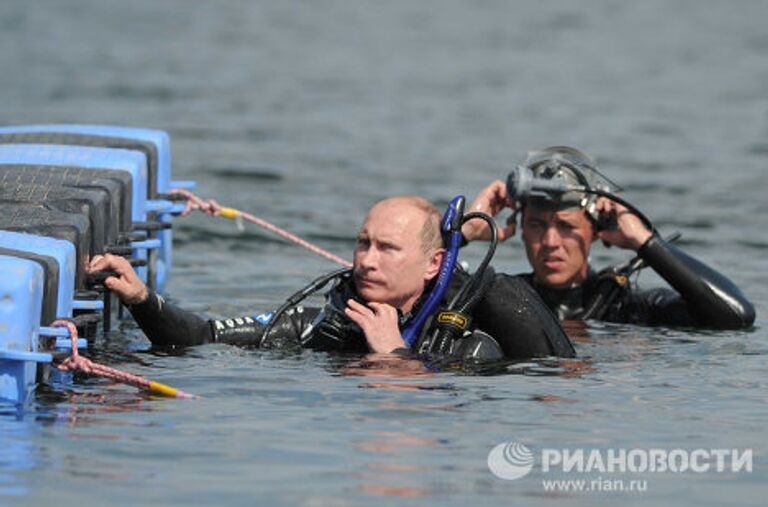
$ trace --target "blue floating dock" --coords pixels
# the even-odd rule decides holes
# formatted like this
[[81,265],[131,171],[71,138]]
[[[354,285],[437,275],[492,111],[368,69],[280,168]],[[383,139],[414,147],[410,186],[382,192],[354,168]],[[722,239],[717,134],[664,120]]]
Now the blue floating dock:
[[[184,204],[172,201],[167,193],[173,188],[193,188],[194,182],[171,182],[171,154],[169,137],[164,131],[150,129],[91,125],[30,125],[0,127],[0,172],[2,221],[0,229],[0,398],[23,403],[39,378],[46,378],[50,369],[39,365],[52,362],[51,351],[69,346],[67,329],[47,327],[57,318],[72,318],[95,328],[91,315],[100,310],[109,318],[108,297],[102,301],[86,290],[83,263],[90,250],[98,251],[101,243],[137,260],[137,272],[147,284],[162,291],[171,268],[172,234],[169,226],[173,215],[184,209]],[[86,347],[86,340],[80,340],[80,347]],[[152,269],[140,266],[146,262]],[[51,337],[41,342],[41,336]]]
[[[191,188],[195,184],[191,182],[172,182],[171,177],[171,160],[170,139],[166,132],[160,130],[141,128],[95,125],[53,124],[49,125],[31,125],[0,127],[0,144],[50,144],[123,149],[143,154],[148,172],[147,197],[149,201],[146,209],[156,213],[159,221],[170,222],[172,213],[179,211],[184,208],[162,198],[172,188]],[[160,242],[157,264],[157,288],[162,290],[172,265],[172,231],[167,229],[156,232]]]
[[[149,208],[145,190],[148,185],[146,160],[143,154],[131,150],[47,144],[0,144],[0,164],[35,164],[52,166],[65,170],[69,167],[76,167],[94,171],[120,171],[129,173],[132,181],[131,196],[131,219],[135,222],[146,222]],[[158,290],[164,289],[168,268],[161,255],[156,264],[157,273],[150,274],[147,267],[138,268],[137,273],[145,283],[156,283]],[[148,259],[147,247],[135,249],[134,256],[140,259]]]
[[42,304],[43,280],[43,269],[33,261],[0,255],[0,332],[0,398],[23,403],[35,383],[38,362],[49,363],[52,359],[50,354],[38,352],[39,323]]
[[75,247],[70,243],[63,240],[23,233],[0,230],[0,247],[11,249],[16,249],[54,258],[58,264],[58,286],[56,306],[56,318],[72,318],[73,308],[79,305],[74,299],[75,289],[74,285],[76,266]]

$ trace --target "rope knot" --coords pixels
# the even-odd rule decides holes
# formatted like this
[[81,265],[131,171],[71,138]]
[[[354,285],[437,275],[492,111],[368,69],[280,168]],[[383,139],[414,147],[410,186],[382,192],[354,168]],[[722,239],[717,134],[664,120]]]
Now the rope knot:
[[63,319],[57,319],[50,325],[53,327],[65,327],[69,330],[71,342],[72,354],[59,364],[57,368],[62,371],[73,371],[80,370],[89,374],[93,372],[93,364],[90,360],[79,355],[77,343],[78,337],[78,332],[76,327],[73,322]]

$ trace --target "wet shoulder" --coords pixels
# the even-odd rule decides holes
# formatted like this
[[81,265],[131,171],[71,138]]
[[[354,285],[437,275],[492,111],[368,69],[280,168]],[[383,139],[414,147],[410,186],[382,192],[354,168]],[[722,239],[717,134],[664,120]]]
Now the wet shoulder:
[[508,357],[519,358],[541,357],[551,355],[570,357],[575,354],[572,345],[556,317],[526,279],[525,275],[512,275],[500,273],[496,275],[487,293],[476,309],[476,326],[498,340]]

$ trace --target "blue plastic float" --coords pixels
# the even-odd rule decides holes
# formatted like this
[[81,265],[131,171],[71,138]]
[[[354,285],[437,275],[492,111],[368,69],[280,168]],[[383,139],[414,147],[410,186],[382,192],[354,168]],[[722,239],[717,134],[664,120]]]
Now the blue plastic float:
[[[157,201],[148,200],[145,189],[149,187],[146,160],[143,154],[131,150],[87,147],[67,145],[37,144],[0,144],[0,164],[36,164],[57,167],[64,171],[68,167],[76,167],[91,170],[100,170],[123,171],[129,173],[132,181],[131,196],[131,219],[135,222],[146,222],[148,213],[159,206]],[[143,259],[147,259],[147,250],[161,247],[162,238],[135,244],[135,257]],[[160,291],[164,288],[167,270],[166,264],[161,257],[157,262],[157,286]],[[138,275],[148,284],[153,276],[149,275],[146,267],[137,268]]]
[[[56,237],[102,237],[106,232],[90,229],[116,225],[79,209],[75,201],[83,195],[84,210],[89,209],[87,196],[97,194],[108,200],[110,209],[120,205],[120,237],[127,237],[127,255],[140,265],[149,261],[154,270],[138,266],[137,271],[148,284],[162,290],[171,267],[172,233],[168,226],[174,214],[184,209],[184,204],[169,199],[168,191],[174,188],[194,188],[193,182],[171,182],[171,155],[168,135],[160,130],[92,125],[33,125],[27,126],[0,127],[0,183],[16,190],[43,186],[44,195],[70,201],[69,218],[49,227],[60,231],[65,230],[68,223],[86,228],[75,235],[47,232],[51,217],[59,210],[48,201],[34,203],[8,200],[19,193],[8,192],[2,205],[7,212],[35,220],[41,216],[39,225],[30,222],[29,231],[19,231],[18,222],[13,225],[16,231],[0,230],[0,398],[23,403],[42,372],[47,372],[55,349],[68,346],[68,330],[48,327],[56,318],[72,318],[81,324],[100,311],[109,320],[109,297],[94,297],[92,287],[83,280],[74,242]],[[46,176],[41,183],[35,179],[38,174]],[[71,188],[57,192],[58,184]],[[79,340],[79,347],[86,347],[86,340]],[[29,234],[33,229],[44,233]]]
[[[169,137],[166,132],[152,129],[96,125],[53,124],[49,125],[35,125],[0,127],[0,143],[9,144],[53,144],[123,149],[139,153],[145,157],[148,174],[147,197],[147,210],[156,213],[159,221],[170,222],[172,213],[180,211],[179,206],[170,201],[163,199],[172,188],[194,188],[193,181],[171,181],[171,154]],[[157,233],[161,243],[157,264],[157,286],[161,291],[172,266],[172,233],[170,228]]]
[[35,384],[38,363],[51,363],[52,355],[38,352],[39,323],[42,304],[43,280],[43,269],[33,261],[0,255],[0,323],[0,397],[14,401],[23,401]]

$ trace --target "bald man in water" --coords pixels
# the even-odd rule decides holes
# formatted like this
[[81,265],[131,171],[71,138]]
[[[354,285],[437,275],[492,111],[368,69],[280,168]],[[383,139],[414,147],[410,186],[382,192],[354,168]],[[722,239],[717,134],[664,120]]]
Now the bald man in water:
[[[409,353],[400,333],[423,303],[445,255],[440,229],[441,215],[435,207],[421,197],[401,196],[380,201],[369,211],[357,235],[353,269],[339,276],[335,285],[326,294],[326,305],[322,308],[305,308],[297,303],[271,323],[272,313],[234,319],[207,320],[168,303],[160,296],[149,291],[125,259],[111,255],[94,257],[90,267],[92,271],[114,270],[118,276],[106,278],[105,285],[128,306],[137,322],[153,344],[163,346],[187,346],[213,342],[220,342],[243,346],[278,348],[304,347],[323,350],[389,353]],[[511,357],[556,355],[573,356],[573,350],[555,318],[530,290],[520,303],[520,311],[506,317],[510,321],[504,336],[492,338],[480,335],[481,322],[472,340],[479,353]]]

